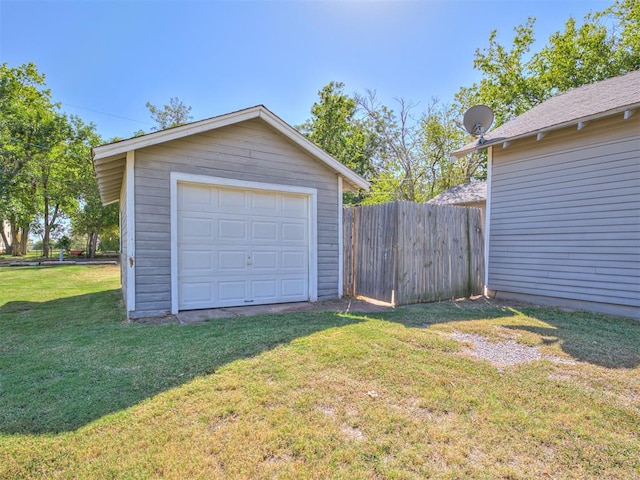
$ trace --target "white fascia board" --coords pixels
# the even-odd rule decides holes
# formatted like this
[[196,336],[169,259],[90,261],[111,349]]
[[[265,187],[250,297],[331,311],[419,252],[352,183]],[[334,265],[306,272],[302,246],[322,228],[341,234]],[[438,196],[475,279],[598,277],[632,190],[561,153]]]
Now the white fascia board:
[[146,147],[200,133],[219,128],[258,117],[260,110],[265,108],[261,106],[256,106],[247,109],[196,122],[181,126],[172,128],[117,142],[96,147],[94,147],[94,162],[107,157],[113,157],[124,154],[129,151]]
[[267,109],[262,109],[260,112],[260,118],[282,133],[295,143],[322,161],[338,173],[350,181],[355,186],[367,190],[370,188],[370,183],[334,158],[328,154],[281,119]]
[[484,149],[496,144],[506,142],[511,143],[512,141],[541,134],[543,136],[552,131],[575,126],[579,130],[583,128],[589,121],[597,120],[625,112],[629,110],[640,108],[640,102],[629,105],[594,114],[580,118],[576,118],[568,121],[548,126],[509,137],[502,137],[494,139],[486,138],[487,142],[483,144],[478,144],[466,146],[461,149],[454,152],[450,155],[456,158],[460,158],[472,152]]
[[310,238],[309,247],[309,274],[308,278],[309,292],[309,300],[312,302],[317,302],[318,298],[318,240],[317,217],[317,189],[309,189],[313,191],[308,194],[309,198],[308,206],[309,210],[309,234]]
[[127,236],[126,240],[127,244],[126,275],[127,275],[126,304],[127,314],[136,310],[136,263],[135,240],[135,172],[135,151],[129,151],[126,157],[126,179],[125,194],[126,198],[127,232]]
[[343,298],[343,277],[344,271],[343,266],[344,262],[343,253],[343,179],[339,174],[337,177],[337,197],[338,219],[338,298]]
[[174,316],[179,312],[178,303],[179,288],[178,277],[178,188],[178,175],[173,171],[170,175],[170,267],[171,275],[170,279],[171,285],[171,312]]
[[258,105],[247,109],[173,128],[93,148],[93,157],[96,165],[116,159],[129,151],[146,147],[200,133],[256,118],[260,118],[302,148],[344,177],[356,188],[368,190],[370,186],[369,182],[332,157],[262,105]]
[[493,154],[493,147],[488,147],[487,158],[487,186],[486,197],[485,220],[484,256],[484,265],[485,269],[484,276],[484,294],[487,295],[489,275],[489,270],[490,228],[491,207],[492,187]]

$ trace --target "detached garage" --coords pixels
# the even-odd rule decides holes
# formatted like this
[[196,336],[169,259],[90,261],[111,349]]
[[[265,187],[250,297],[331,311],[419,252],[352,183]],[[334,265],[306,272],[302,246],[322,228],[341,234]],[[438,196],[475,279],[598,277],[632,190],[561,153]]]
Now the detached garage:
[[185,310],[330,299],[342,296],[342,192],[369,188],[367,182],[311,142],[263,106],[256,107],[126,140],[96,147],[92,153],[103,204],[120,202],[122,287],[129,318],[162,315]]

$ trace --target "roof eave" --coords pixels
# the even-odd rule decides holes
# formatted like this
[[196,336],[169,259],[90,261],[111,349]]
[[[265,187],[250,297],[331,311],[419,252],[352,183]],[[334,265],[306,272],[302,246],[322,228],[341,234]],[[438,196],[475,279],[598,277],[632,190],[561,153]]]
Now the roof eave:
[[494,145],[505,142],[510,142],[524,138],[538,135],[568,127],[576,126],[580,123],[583,123],[604,118],[625,112],[631,110],[635,110],[640,108],[640,101],[633,104],[615,108],[602,112],[574,119],[564,122],[525,132],[524,133],[508,137],[487,138],[485,143],[479,144],[480,143],[469,144],[462,148],[451,153],[451,156],[457,159],[475,151],[479,151]]
[[[335,171],[344,178],[348,190],[356,191],[361,189],[369,190],[370,183],[324,151],[262,105],[258,105],[253,107],[197,122],[152,133],[146,135],[99,146],[92,149],[95,170],[98,178],[100,194],[103,204],[113,203],[119,199],[119,191],[115,192],[114,188],[109,189],[98,173],[101,168],[111,169],[109,164],[120,161],[126,157],[127,152],[227,126],[256,118],[260,118],[300,147]],[[120,185],[125,171],[121,171]]]

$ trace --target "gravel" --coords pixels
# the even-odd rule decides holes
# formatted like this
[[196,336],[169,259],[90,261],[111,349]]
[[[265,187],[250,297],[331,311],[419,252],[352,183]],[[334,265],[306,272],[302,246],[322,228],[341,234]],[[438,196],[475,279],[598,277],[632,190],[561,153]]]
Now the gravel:
[[489,361],[494,364],[505,366],[514,365],[542,359],[546,359],[560,363],[575,363],[575,362],[550,355],[541,354],[536,347],[527,346],[512,340],[493,342],[488,341],[484,336],[477,334],[467,334],[455,331],[450,335],[457,341],[473,344],[473,348],[469,349],[465,352],[477,358]]

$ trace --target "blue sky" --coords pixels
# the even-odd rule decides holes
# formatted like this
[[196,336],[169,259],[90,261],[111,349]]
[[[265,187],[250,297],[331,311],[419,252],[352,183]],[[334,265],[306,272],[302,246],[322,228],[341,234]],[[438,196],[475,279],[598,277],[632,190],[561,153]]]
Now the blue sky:
[[347,94],[374,88],[383,102],[393,107],[394,97],[419,102],[417,109],[424,108],[434,96],[449,104],[460,86],[473,84],[480,76],[473,68],[474,49],[487,46],[490,30],[498,29],[500,42],[510,45],[515,25],[525,22],[528,16],[536,16],[536,38],[541,44],[571,16],[581,21],[586,12],[604,9],[612,2],[581,0],[531,1],[527,0],[479,1],[270,1],[58,1],[0,0],[0,61],[14,66],[31,61],[45,74],[55,100],[63,103],[63,110],[95,123],[103,138],[128,137],[138,129],[150,130],[152,125],[145,102],[162,105],[175,95],[191,106],[195,121],[262,103],[293,126],[307,120],[319,89],[332,80],[345,82]]

